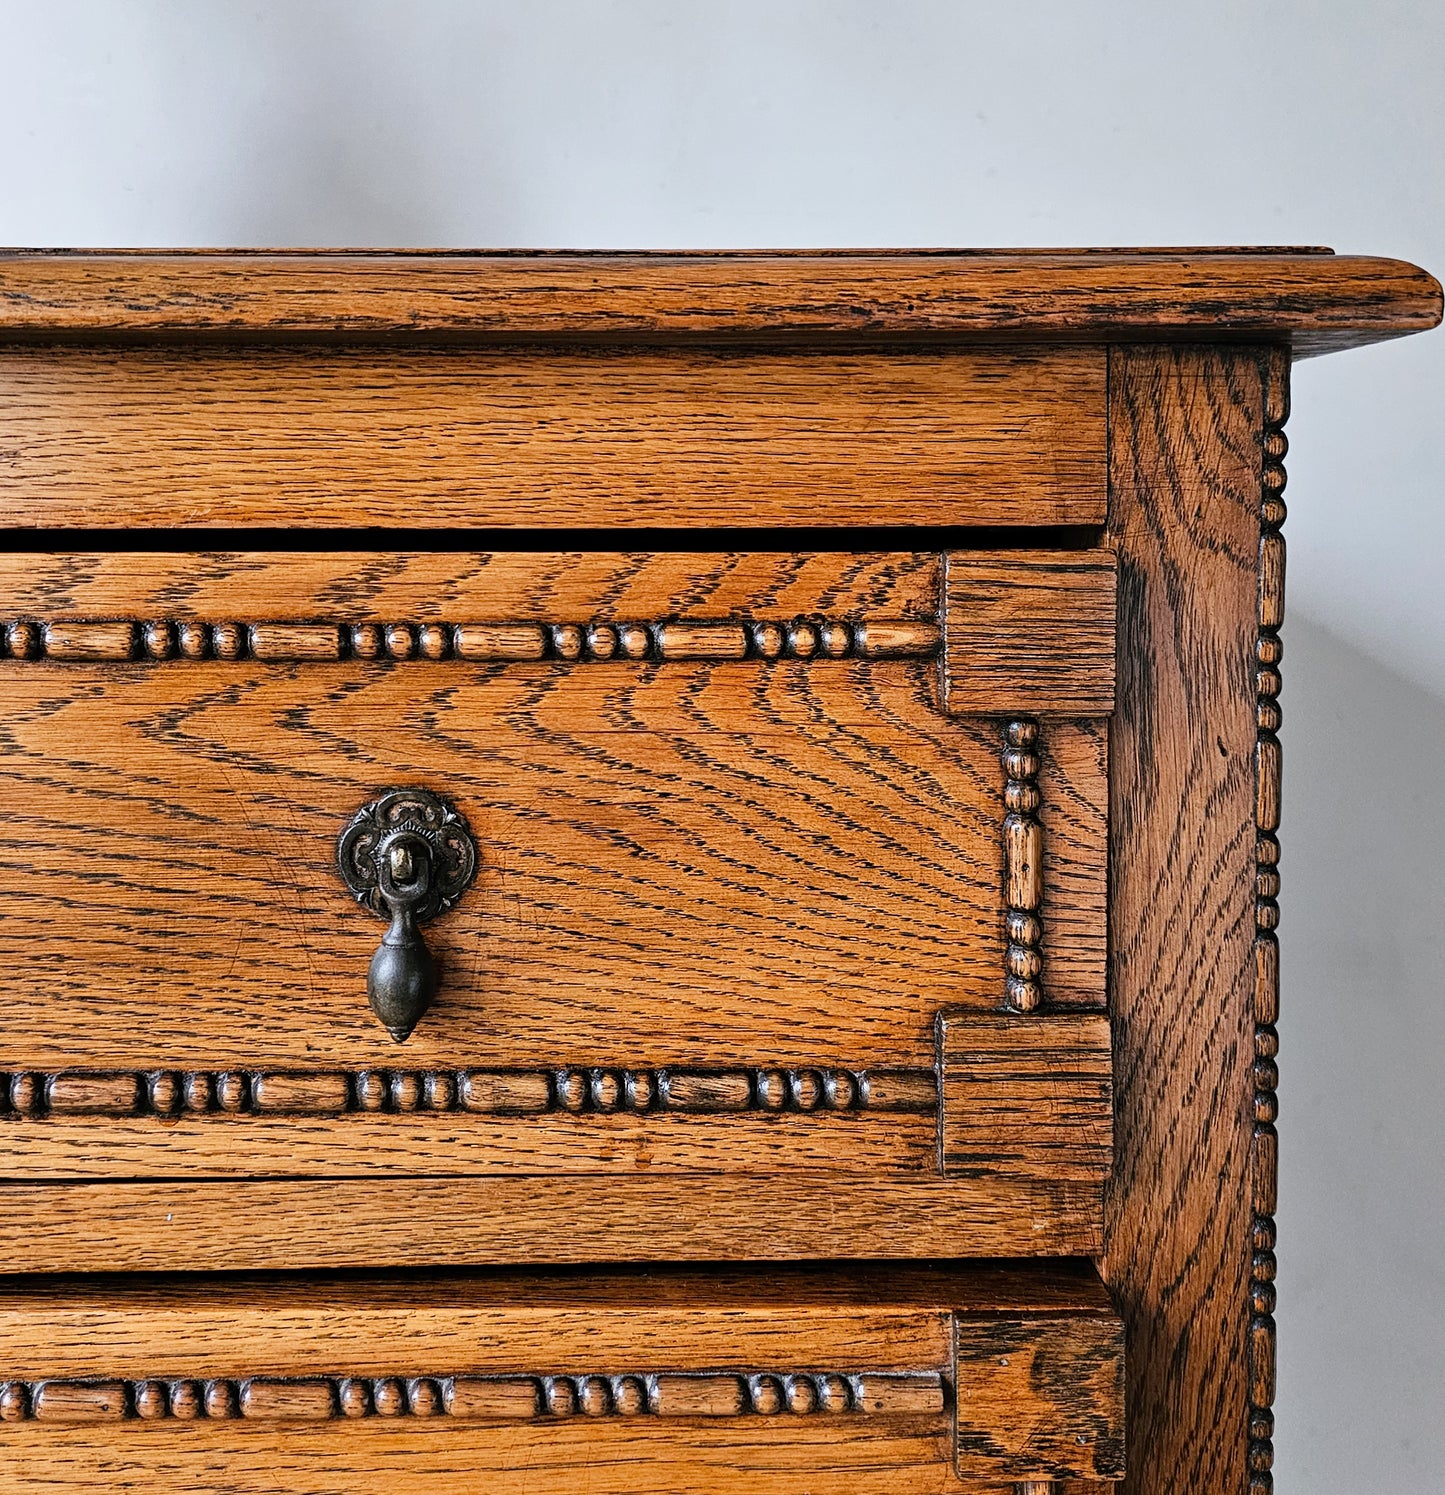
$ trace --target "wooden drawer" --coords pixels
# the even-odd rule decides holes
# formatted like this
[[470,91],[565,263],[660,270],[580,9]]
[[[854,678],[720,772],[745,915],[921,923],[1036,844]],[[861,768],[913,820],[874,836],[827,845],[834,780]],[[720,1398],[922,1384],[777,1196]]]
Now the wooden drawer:
[[791,1495],[799,1489],[885,1495],[1013,1491],[1015,1481],[1067,1478],[1107,1483],[1123,1477],[1123,1343],[1121,1326],[1090,1269],[939,1271],[917,1268],[820,1273],[769,1267],[712,1275],[682,1270],[650,1275],[435,1278],[427,1281],[248,1279],[145,1286],[103,1280],[0,1293],[0,1463],[11,1486],[75,1492],[123,1488],[138,1469],[152,1495],[321,1495],[336,1491],[438,1495],[466,1491],[656,1495],[691,1489],[723,1495]]
[[192,347],[0,348],[0,498],[8,524],[118,528],[186,526],[608,527],[877,524],[906,503],[913,524],[1044,526],[1101,524],[1104,512],[1106,360],[1102,349],[901,351],[887,357],[843,352],[540,348],[222,348]]
[[[271,1265],[270,1217],[288,1262],[1084,1252],[1096,1245],[1111,1126],[1109,1031],[1104,1009],[1107,712],[1112,708],[1114,571],[1108,552],[995,551],[936,553],[73,554],[0,560],[0,588],[10,603],[0,681],[7,872],[0,904],[6,1021],[0,1039],[0,1167],[47,1221],[39,1265],[76,1266],[85,1253],[62,1181],[105,1180],[108,1219],[139,1210],[117,1265]],[[386,926],[353,899],[336,868],[337,837],[359,808],[396,784],[439,792],[466,821],[479,849],[476,881],[424,933],[441,969],[439,997],[401,1045],[367,1007],[365,973]],[[369,1223],[344,1244],[293,1228],[316,1178],[348,1181]],[[420,1179],[484,1180],[489,1207],[458,1245]],[[211,1222],[197,1232],[190,1203],[228,1189],[250,1244]],[[139,1222],[164,1207],[163,1248]],[[589,1221],[558,1236],[557,1208]]]

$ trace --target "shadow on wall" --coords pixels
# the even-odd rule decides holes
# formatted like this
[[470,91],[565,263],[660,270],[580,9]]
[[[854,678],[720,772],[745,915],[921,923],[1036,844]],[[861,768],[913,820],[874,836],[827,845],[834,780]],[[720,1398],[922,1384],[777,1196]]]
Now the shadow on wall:
[[1437,1488],[1445,1462],[1445,1421],[1440,1414],[1445,1361],[1439,1326],[1445,1317],[1445,1092],[1439,1077],[1445,1046],[1445,772],[1445,703],[1296,613],[1287,623],[1284,671],[1283,965],[1281,1074],[1280,1353],[1276,1487],[1279,1495],[1354,1495],[1378,1489],[1381,1466],[1415,1489]]

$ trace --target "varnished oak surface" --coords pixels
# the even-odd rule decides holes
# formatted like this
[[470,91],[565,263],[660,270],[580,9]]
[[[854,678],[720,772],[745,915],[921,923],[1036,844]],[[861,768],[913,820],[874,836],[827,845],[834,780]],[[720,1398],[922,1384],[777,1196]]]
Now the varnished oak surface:
[[[0,1297],[0,1484],[176,1492],[620,1492],[1094,1495],[1114,1486],[1067,1479],[1071,1416],[1117,1448],[1118,1323],[1064,1304],[963,1302],[906,1259],[1093,1255],[1124,1323],[1131,1495],[1269,1495],[1272,1446],[1282,472],[1285,359],[1434,326],[1441,289],[1412,265],[1309,251],[716,255],[24,254],[0,257],[1,491],[15,525],[801,526],[907,525],[1006,526],[946,578],[935,555],[726,555],[673,556],[217,555],[0,559],[9,909],[40,938],[12,940],[0,1127],[10,1144],[0,1266],[47,1273],[577,1266],[594,1291],[606,1263],[693,1262],[690,1305],[628,1275],[612,1299],[500,1308],[483,1290],[316,1281],[283,1313],[252,1285],[19,1283]],[[482,885],[437,932],[452,985],[400,1068],[351,988],[380,928],[353,908],[315,914],[330,891],[316,846],[396,767],[427,782],[438,765],[491,836]],[[993,1053],[986,1029],[1005,997],[1038,1012],[1034,1046]],[[635,1107],[666,1066],[710,1111]],[[715,1277],[728,1262],[818,1262],[810,1294],[777,1265]],[[386,1367],[428,1336],[473,1358]],[[564,1369],[503,1362],[520,1347],[581,1354]],[[602,1349],[652,1352],[650,1365],[583,1363]],[[776,1362],[718,1363],[728,1339]],[[869,1289],[842,1258],[885,1261]],[[1117,1166],[1104,1193],[1110,1087]]]
[[[845,554],[78,554],[9,559],[3,799],[25,827],[1,938],[11,1019],[0,1046],[0,1174],[12,1180],[115,1180],[88,1193],[119,1233],[127,1232],[132,1201],[168,1200],[166,1226],[190,1213],[162,1194],[134,1194],[128,1180],[489,1175],[508,1180],[512,1204],[495,1234],[477,1223],[457,1261],[850,1253],[896,1256],[932,1240],[936,1249],[1025,1255],[1097,1239],[1089,1220],[1108,1166],[1108,1024],[1102,1017],[1105,737],[1099,720],[1049,720],[1030,764],[1047,850],[1032,903],[1048,930],[1042,989],[1057,1012],[999,1025],[1008,953],[1003,940],[1004,729],[992,718],[949,719],[934,688],[940,610],[938,556]],[[441,962],[442,995],[403,1050],[379,1028],[364,1001],[365,967],[382,931],[335,874],[334,836],[359,805],[389,782],[429,782],[456,802],[482,844],[479,883],[427,937]],[[218,1258],[179,1227],[161,1232],[171,1261],[196,1264],[263,1262],[274,1207],[289,1261],[392,1259],[407,1249],[375,1194],[367,1197],[376,1234],[350,1229],[318,1258],[286,1219],[299,1195],[231,1193],[242,1235]],[[1060,647],[1042,624],[1028,576],[1055,574],[1050,556],[1018,552],[1007,566],[1023,603],[984,611],[990,641]],[[945,1009],[959,1044],[982,1023],[991,1058],[951,1108],[938,1082],[936,1020]],[[513,640],[530,629],[552,656],[430,659],[420,653],[437,625],[395,619],[496,619],[441,627],[457,653],[480,629]],[[77,1249],[62,1194],[46,1240],[55,1263]],[[961,674],[978,671],[981,701],[1005,678],[959,646]],[[800,1190],[856,1211],[847,1224],[796,1205]],[[716,1212],[723,1176],[750,1176],[749,1200]],[[1048,627],[1097,603],[1060,593]],[[693,656],[735,634],[747,647],[706,662]],[[607,1211],[582,1178],[615,1181]],[[949,626],[966,626],[976,607],[954,598]],[[630,633],[641,630],[650,653],[621,657]],[[859,659],[860,650],[910,650],[913,658]],[[446,1253],[446,1230],[429,1226],[427,1251]],[[1081,1093],[1058,1077],[1078,1068],[1092,1076]]]
[[724,551],[559,551],[289,550],[192,551],[182,556],[158,551],[0,552],[0,592],[6,616],[173,618],[202,621],[279,620],[333,616],[359,620],[505,619],[536,622],[754,616],[785,620],[819,613],[851,621],[885,614],[914,621],[935,621],[939,611],[939,555],[930,552]]
[[1102,1243],[1099,1185],[1000,1177],[879,1179],[844,1171],[731,1176],[711,1174],[631,1177],[579,1173],[540,1181],[535,1177],[234,1180],[222,1192],[211,1182],[6,1184],[0,1223],[0,1264],[27,1271],[205,1271],[416,1266],[542,1265],[553,1263],[935,1258],[1097,1254]]
[[1292,342],[1298,352],[1323,352],[1435,326],[1441,315],[1441,287],[1425,271],[1398,261],[1326,253],[1181,251],[1036,252],[638,254],[14,253],[0,258],[0,337],[112,335],[415,338],[445,336],[510,340],[847,340],[1088,337],[1097,341],[1230,335]]
[[257,1489],[292,1490],[296,1471],[331,1442],[329,1477],[368,1490],[399,1429],[426,1429],[429,1442],[408,1442],[404,1479],[419,1471],[449,1479],[425,1454],[468,1450],[469,1473],[490,1472],[489,1488],[550,1489],[564,1459],[596,1491],[694,1487],[771,1493],[840,1480],[940,1491],[988,1488],[1004,1477],[1119,1476],[1123,1449],[1120,1323],[1088,1270],[769,1269],[724,1273],[582,1274],[324,1282],[282,1278],[158,1284],[58,1282],[0,1294],[0,1459],[71,1486],[90,1460],[98,1475],[127,1446],[144,1459],[147,1478],[186,1471],[196,1490],[234,1489],[250,1449],[265,1448],[275,1461],[252,1469]]
[[418,1375],[445,1365],[486,1375],[546,1367],[551,1373],[577,1375],[629,1360],[662,1371],[783,1362],[805,1345],[810,1370],[924,1371],[946,1363],[951,1353],[951,1315],[1110,1315],[1109,1297],[1091,1271],[1075,1263],[1026,1266],[839,1266],[827,1269],[779,1265],[700,1270],[674,1267],[647,1270],[444,1273],[383,1275],[24,1279],[0,1286],[0,1379],[198,1377],[230,1375],[305,1376],[347,1367],[354,1375]]
[[[924,667],[831,663],[792,665],[401,666],[201,664],[151,668],[0,662],[0,709],[7,737],[0,798],[8,823],[0,937],[7,1018],[0,1049],[4,1067],[437,1066],[929,1065],[934,1016],[945,1005],[997,1006],[1004,982],[1000,894],[1002,786],[997,728],[938,714]],[[334,870],[334,840],[353,812],[389,783],[424,784],[446,794],[467,818],[483,851],[478,884],[427,932],[444,974],[437,1004],[400,1054],[365,1005],[364,974],[383,927],[354,903]],[[1105,738],[1096,725],[1054,726],[1041,758],[1051,1001],[1097,1007],[1103,992]]]
[[[810,659],[334,660],[351,620],[480,616],[618,629],[639,616],[760,620],[832,617],[854,631],[936,615],[939,559],[927,555],[117,555],[10,557],[3,575],[12,618],[0,678],[7,747],[0,775],[12,872],[1,898],[8,1006],[0,1069],[275,1069],[829,1066],[932,1067],[934,1018],[945,1005],[993,1009],[1002,998],[1003,736],[993,720],[942,715],[928,659],[862,660],[815,655]],[[452,798],[481,842],[479,882],[428,934],[443,969],[442,997],[401,1054],[376,1024],[361,995],[379,925],[352,902],[333,868],[335,837],[353,811],[388,783],[426,783]],[[1099,1007],[1103,989],[1105,736],[1097,720],[1048,722],[1039,759],[1046,1000],[1056,1007]],[[128,610],[165,620],[171,651],[189,618],[237,628],[274,618],[317,618],[334,662],[209,659],[122,663],[148,625],[67,624]],[[1093,621],[1097,600],[1058,594],[1044,623],[1028,586],[1019,616],[955,591],[947,624],[1025,653],[1069,648],[1071,614]],[[963,641],[953,669],[982,707],[1007,676]],[[73,654],[85,636],[116,662],[20,657],[19,629]],[[1052,576],[1050,561],[1020,552],[1008,574]]]
[[1117,1060],[1116,1169],[1109,1193],[1103,1271],[1123,1306],[1128,1335],[1133,1489],[1153,1495],[1179,1491],[1234,1495],[1249,1487],[1248,1281],[1252,1246],[1250,1145],[1254,1099],[1255,769],[1256,717],[1253,661],[1257,631],[1266,358],[1221,350],[1136,349],[1117,352],[1112,361],[1111,535],[1120,550],[1120,705],[1111,727],[1111,1003],[1121,1039]]
[[789,355],[753,352],[467,351],[108,349],[0,350],[0,510],[7,525],[120,527],[209,526],[721,526],[885,523],[1095,525],[1103,520],[1105,365],[1102,351]]

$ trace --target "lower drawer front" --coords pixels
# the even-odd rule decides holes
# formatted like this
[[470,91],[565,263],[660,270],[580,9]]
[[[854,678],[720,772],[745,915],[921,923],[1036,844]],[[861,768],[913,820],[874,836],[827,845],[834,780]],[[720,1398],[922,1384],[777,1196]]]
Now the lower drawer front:
[[1011,1489],[1013,1482],[1122,1478],[1123,1331],[1093,1273],[1066,1265],[1045,1269],[807,1271],[772,1268],[724,1273],[577,1274],[325,1282],[273,1278],[150,1288],[103,1281],[0,1295],[0,1479],[5,1488],[144,1490],[153,1495],[337,1495],[465,1492],[652,1495],[705,1488],[712,1495],[794,1495],[801,1490],[904,1495]]

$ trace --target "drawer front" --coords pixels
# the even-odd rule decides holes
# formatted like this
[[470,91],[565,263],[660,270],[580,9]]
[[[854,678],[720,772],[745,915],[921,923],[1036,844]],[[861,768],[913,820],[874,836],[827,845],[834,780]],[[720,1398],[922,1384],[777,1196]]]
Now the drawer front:
[[928,524],[1099,525],[1104,511],[1106,370],[1100,348],[895,353],[520,350],[216,349],[0,348],[0,496],[10,525],[101,527],[230,526],[555,527]]
[[147,1491],[305,1495],[336,1490],[400,1492],[520,1491],[671,1492],[684,1489],[787,1495],[799,1488],[861,1492],[1011,1491],[1013,1481],[1077,1478],[1109,1483],[1123,1477],[1123,1331],[1095,1277],[1083,1271],[856,1269],[839,1275],[770,1267],[715,1276],[676,1270],[644,1277],[607,1275],[328,1282],[282,1279],[144,1288],[102,1282],[0,1296],[0,1464],[14,1483],[63,1491],[112,1487],[117,1468],[144,1469]]
[[[8,873],[0,905],[6,1017],[0,1050],[4,1174],[26,1180],[464,1175],[643,1178],[824,1173],[983,1203],[964,1243],[1012,1250],[1077,1248],[1039,1223],[1089,1219],[1109,1163],[1109,1038],[1104,1002],[1107,711],[1112,707],[1113,565],[1100,552],[881,555],[133,555],[9,558],[1,581],[12,608],[0,670]],[[367,1003],[367,970],[388,925],[355,900],[337,870],[337,838],[359,810],[398,784],[443,795],[475,838],[475,880],[421,932],[438,968],[436,999],[400,1044]]]

